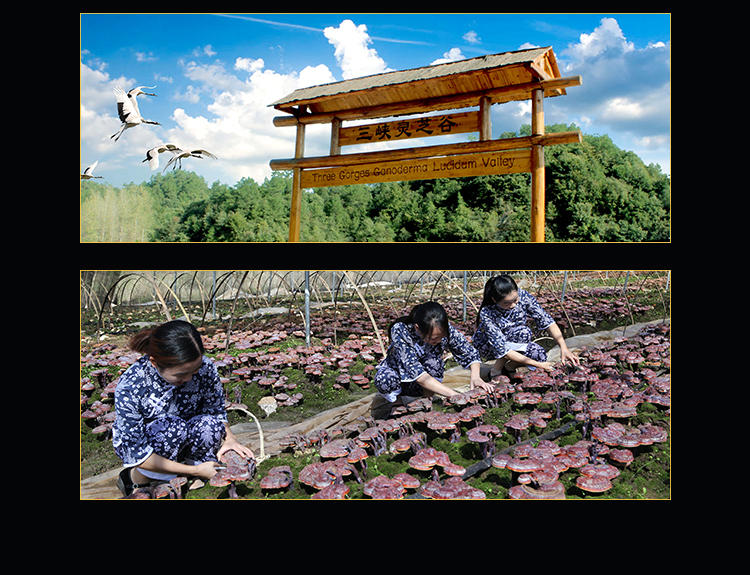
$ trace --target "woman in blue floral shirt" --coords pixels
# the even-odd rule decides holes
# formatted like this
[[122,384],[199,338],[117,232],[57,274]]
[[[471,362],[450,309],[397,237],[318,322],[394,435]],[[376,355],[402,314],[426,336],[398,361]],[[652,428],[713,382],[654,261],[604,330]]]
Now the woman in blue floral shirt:
[[216,473],[215,464],[224,452],[231,449],[248,458],[253,457],[252,451],[238,442],[230,430],[227,421],[224,391],[215,366],[204,354],[204,348],[199,334],[193,325],[178,319],[136,334],[130,341],[130,348],[145,354],[126,370],[119,379],[115,394],[116,419],[113,426],[113,448],[125,465],[117,484],[125,495],[129,495],[135,486],[159,480],[168,480],[179,475],[198,477],[206,481]]
[[373,404],[373,417],[387,417],[394,406],[407,403],[417,397],[426,396],[431,397],[435,392],[446,397],[458,393],[441,382],[444,372],[443,354],[449,350],[460,365],[471,370],[470,385],[491,389],[490,385],[481,380],[479,373],[480,361],[479,355],[462,333],[450,325],[445,309],[437,302],[427,302],[414,307],[408,315],[394,321],[389,328],[390,344],[385,359],[378,365],[374,381],[378,394]]
[[496,360],[490,373],[492,377],[505,371],[510,372],[521,365],[550,370],[554,366],[547,359],[546,351],[538,344],[532,341],[532,331],[529,323],[533,320],[539,330],[546,329],[561,349],[561,362],[579,365],[579,359],[569,350],[560,330],[554,320],[530,293],[518,287],[516,283],[510,276],[500,275],[492,278],[486,282],[483,299],[477,320],[477,328],[473,337],[473,343],[483,359],[487,361]]

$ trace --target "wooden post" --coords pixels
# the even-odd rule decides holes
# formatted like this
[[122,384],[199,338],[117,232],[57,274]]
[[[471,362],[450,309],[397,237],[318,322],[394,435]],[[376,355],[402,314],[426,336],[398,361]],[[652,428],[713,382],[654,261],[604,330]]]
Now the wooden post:
[[[289,229],[289,242],[298,242],[300,237],[301,203],[302,194],[301,193],[301,169],[296,167],[293,171],[293,179]],[[305,124],[298,123],[296,129],[295,158],[302,158],[304,154]]]
[[331,131],[330,154],[332,156],[341,154],[341,147],[339,141],[341,122],[339,118],[333,117],[331,124]]
[[483,96],[480,100],[480,141],[491,140],[491,118],[490,114],[491,110],[491,102],[489,96]]
[[[538,145],[532,145],[531,163],[531,242],[545,242],[545,181],[544,146]],[[532,135],[544,135],[545,129],[544,125],[543,102],[544,90],[533,90],[532,95]]]

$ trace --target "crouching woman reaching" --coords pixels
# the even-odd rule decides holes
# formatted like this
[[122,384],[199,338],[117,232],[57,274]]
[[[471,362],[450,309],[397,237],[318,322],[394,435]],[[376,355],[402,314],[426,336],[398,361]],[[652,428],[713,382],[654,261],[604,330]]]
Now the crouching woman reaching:
[[442,383],[444,368],[443,354],[449,350],[462,367],[470,369],[470,386],[491,389],[491,385],[483,381],[479,376],[480,360],[479,354],[460,331],[450,325],[445,309],[435,301],[416,305],[408,315],[394,321],[389,328],[390,344],[385,358],[378,366],[374,381],[378,393],[373,401],[372,416],[377,419],[388,417],[393,407],[406,404],[420,397],[430,397],[436,393],[443,396],[455,395],[456,391]]
[[228,427],[223,387],[214,364],[206,357],[200,335],[194,326],[186,321],[175,320],[136,334],[129,342],[130,349],[145,354],[121,375],[115,393],[115,421],[113,427],[113,448],[125,465],[117,484],[125,496],[129,495],[135,487],[157,481],[166,481],[178,476],[190,476],[208,480],[217,472],[215,466],[220,456],[230,449],[247,458],[253,457],[253,451],[238,442]]

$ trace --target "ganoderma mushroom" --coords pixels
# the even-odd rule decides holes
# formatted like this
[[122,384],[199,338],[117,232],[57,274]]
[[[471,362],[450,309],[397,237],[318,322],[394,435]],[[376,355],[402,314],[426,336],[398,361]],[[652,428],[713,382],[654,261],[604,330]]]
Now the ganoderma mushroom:
[[311,500],[341,500],[346,499],[346,495],[349,493],[350,489],[345,483],[334,483],[323,488],[311,496]]
[[431,447],[426,447],[419,450],[415,455],[410,458],[408,463],[412,468],[424,471],[432,471],[434,479],[437,481],[439,477],[437,470],[435,468],[436,465],[443,466],[451,463],[449,457],[446,453]]
[[466,435],[469,440],[476,443],[480,443],[483,460],[493,455],[495,446],[494,437],[500,434],[500,430],[497,426],[489,424],[483,424],[469,430]]
[[625,449],[611,449],[608,454],[609,458],[613,461],[620,463],[627,467],[634,461],[634,456],[631,450]]
[[345,457],[347,462],[353,465],[359,463],[362,472],[362,476],[366,479],[367,471],[367,467],[366,460],[368,457],[368,455],[364,448],[356,447]]
[[461,422],[468,423],[475,422],[476,426],[477,425],[481,424],[483,416],[485,413],[485,409],[478,405],[473,405],[463,409],[458,413]]
[[304,467],[300,472],[297,479],[302,483],[316,490],[320,490],[334,483],[336,478],[334,474],[329,472],[328,467],[326,463],[311,463]]
[[363,488],[363,493],[373,499],[402,499],[406,488],[400,480],[394,478],[392,479],[384,475],[379,475],[367,482]]
[[401,453],[412,450],[413,454],[416,454],[418,450],[426,446],[426,438],[424,432],[416,432],[406,436],[402,437],[393,441],[389,448],[389,452],[393,454]]
[[613,488],[610,480],[603,476],[593,475],[580,475],[576,480],[576,485],[582,490],[593,493],[601,493]]
[[415,489],[419,488],[420,484],[419,479],[407,473],[403,472],[401,473],[395,474],[393,478],[401,483],[405,489]]
[[280,491],[286,489],[292,484],[293,475],[291,469],[288,465],[272,467],[266,476],[261,479],[260,486],[262,490],[273,491]]
[[460,421],[460,416],[456,413],[452,413],[448,412],[444,413],[436,412],[432,412],[427,422],[428,428],[441,433],[445,431],[450,431],[451,433],[449,439],[451,443],[457,442],[460,435],[456,424]]
[[508,463],[512,458],[512,456],[506,453],[501,453],[493,456],[491,460],[492,466],[499,469],[505,469]]
[[353,448],[354,447],[352,441],[347,439],[336,439],[328,442],[320,448],[319,453],[321,458],[332,458],[346,457]]
[[565,489],[563,485],[559,480],[555,482],[535,487],[529,484],[525,485],[517,485],[510,488],[508,495],[510,499],[549,499],[554,500],[561,499],[565,499]]
[[218,487],[229,486],[228,493],[231,498],[238,498],[235,481],[246,481],[252,478],[256,468],[254,459],[245,459],[233,450],[229,450],[222,455],[222,462],[226,463],[226,468],[217,472],[209,481],[210,486]]
[[358,444],[363,447],[371,447],[373,451],[373,455],[377,456],[386,451],[386,435],[384,431],[376,426],[366,428],[357,437]]
[[509,420],[505,422],[504,426],[514,430],[515,432],[516,442],[520,442],[520,432],[530,427],[531,423],[528,417],[522,414],[514,414]]
[[427,498],[438,499],[485,499],[486,495],[483,491],[468,484],[461,477],[448,477],[441,483],[435,480],[427,482],[419,488],[419,494]]

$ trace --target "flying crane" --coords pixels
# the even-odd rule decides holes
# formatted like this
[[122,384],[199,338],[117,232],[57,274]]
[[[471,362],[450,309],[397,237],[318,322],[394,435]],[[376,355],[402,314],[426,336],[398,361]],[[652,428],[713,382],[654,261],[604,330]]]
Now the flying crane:
[[174,164],[173,169],[177,167],[181,168],[182,159],[190,157],[203,158],[211,158],[216,159],[218,157],[204,149],[197,149],[186,151],[180,149],[172,150],[174,155],[165,166],[163,172],[171,165]]
[[118,86],[113,89],[116,96],[118,115],[122,123],[120,130],[111,136],[116,142],[126,129],[142,124],[160,125],[159,122],[144,119],[141,115],[138,107],[137,96],[141,95],[156,96],[156,94],[143,91],[143,88],[152,89],[152,87],[144,86],[140,86],[132,89],[126,93],[121,87]]
[[146,158],[141,163],[149,162],[149,166],[152,171],[158,168],[159,164],[159,154],[169,151],[174,154],[178,153],[182,153],[182,150],[173,144],[161,144],[150,149],[146,153]]
[[96,167],[98,163],[97,159],[92,165],[88,166],[80,176],[80,180],[86,180],[94,178],[102,178],[102,176],[93,176],[93,172]]

